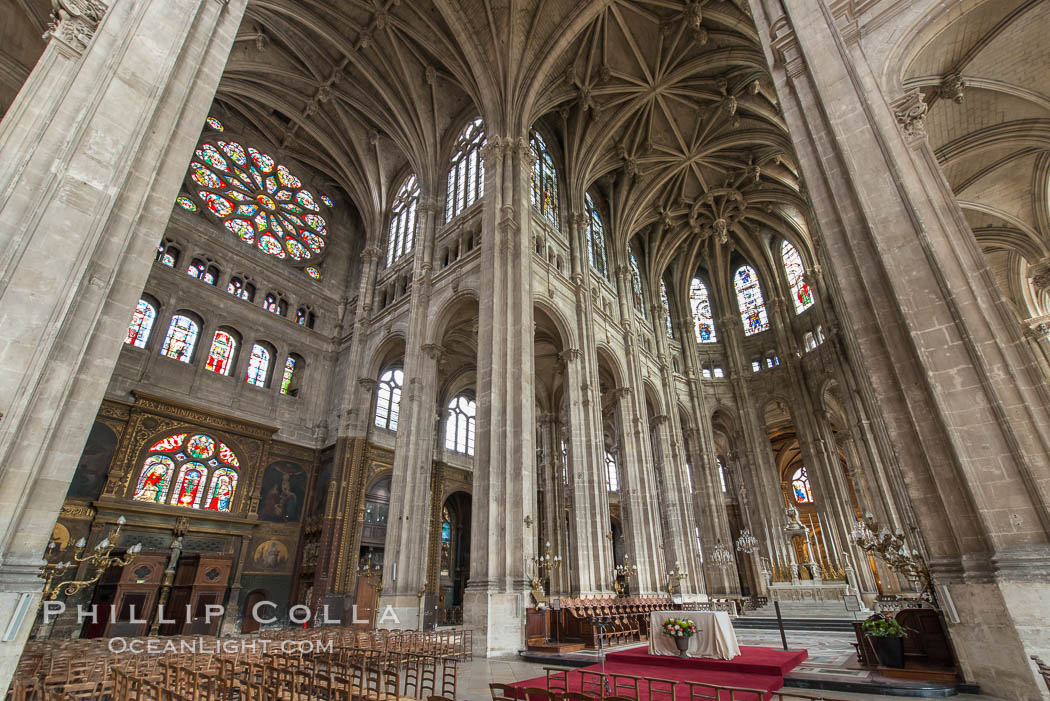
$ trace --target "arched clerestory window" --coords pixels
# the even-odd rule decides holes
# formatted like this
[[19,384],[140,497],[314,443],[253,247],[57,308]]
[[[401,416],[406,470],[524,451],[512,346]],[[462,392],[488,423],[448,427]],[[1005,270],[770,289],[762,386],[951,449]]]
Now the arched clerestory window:
[[618,475],[618,469],[616,459],[614,455],[609,451],[605,451],[605,458],[606,484],[608,492],[619,492]]
[[585,197],[585,209],[587,224],[587,241],[590,263],[591,267],[603,277],[609,279],[609,268],[604,227],[599,213],[589,193]]
[[281,394],[287,396],[298,396],[299,390],[299,381],[305,365],[305,363],[301,357],[295,354],[287,356],[283,371],[280,389]]
[[632,299],[635,310],[643,316],[647,318],[645,310],[645,299],[642,279],[640,267],[632,246],[628,243],[628,251],[630,266]]
[[734,276],[734,286],[737,296],[738,306],[744,326],[745,335],[749,336],[769,329],[769,323],[761,289],[755,270],[750,265],[743,265],[736,272]]
[[148,301],[141,298],[138,302],[126,335],[125,343],[138,348],[144,348],[149,338],[156,316],[156,308]]
[[451,161],[447,179],[446,206],[446,222],[450,221],[484,195],[484,166],[480,151],[486,143],[483,121],[479,118],[468,124],[457,140]]
[[259,387],[267,387],[269,383],[270,372],[273,356],[273,350],[264,345],[258,343],[253,345],[249,359],[245,380],[248,384]]
[[171,319],[161,352],[162,355],[189,364],[192,360],[200,330],[200,325],[186,314],[177,313]]
[[227,287],[227,292],[243,300],[250,302],[254,300],[255,288],[251,283],[243,280],[239,277],[232,277]]
[[559,225],[558,216],[558,182],[556,170],[545,141],[538,131],[533,130],[530,135],[530,145],[535,157],[532,169],[531,180],[531,203],[551,225],[557,229]]
[[803,466],[796,470],[792,476],[791,485],[793,497],[796,503],[805,504],[814,502],[809,480],[807,467]]
[[690,291],[690,304],[692,311],[696,338],[698,343],[712,343],[717,341],[717,337],[713,317],[711,304],[707,289],[703,282],[697,277],[692,280]]
[[474,400],[464,395],[460,395],[452,399],[448,406],[445,443],[446,449],[472,456],[474,455],[476,412],[476,404]]
[[215,332],[205,369],[224,376],[229,376],[233,365],[238,342],[234,332],[230,329],[220,329]]
[[669,338],[674,338],[674,333],[669,301],[665,281],[661,278],[660,285],[660,297],[666,331]]
[[420,193],[420,189],[414,173],[406,179],[397,193],[391,212],[391,221],[387,244],[387,265],[390,265],[413,249],[417,209]]
[[805,269],[800,255],[795,247],[785,239],[781,245],[781,255],[789,286],[791,290],[796,314],[800,314],[812,306],[814,302],[811,291],[805,279]]
[[404,379],[403,372],[400,368],[391,368],[382,373],[377,384],[377,398],[374,422],[377,427],[393,431],[398,431],[399,413],[399,408]]

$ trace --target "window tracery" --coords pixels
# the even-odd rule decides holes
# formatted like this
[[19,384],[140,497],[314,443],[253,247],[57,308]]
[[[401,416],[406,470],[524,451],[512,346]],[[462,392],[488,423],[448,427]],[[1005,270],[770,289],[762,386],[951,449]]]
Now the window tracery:
[[279,259],[290,259],[296,262],[308,260],[324,252],[327,224],[313,195],[287,166],[278,163],[270,156],[252,147],[244,147],[239,142],[217,139],[202,143],[196,151],[187,176],[187,184],[207,210],[243,241]]
[[144,348],[149,338],[156,316],[156,310],[154,306],[144,299],[139,299],[126,335],[125,343],[138,348]]
[[805,279],[805,269],[800,255],[795,247],[785,239],[781,246],[781,255],[785,271],[792,294],[796,314],[800,314],[812,306],[814,302],[811,291]]
[[266,387],[268,383],[270,366],[272,354],[270,350],[259,344],[255,344],[252,348],[245,380],[249,384],[259,387]]
[[399,367],[385,371],[381,376],[377,385],[377,401],[374,422],[377,427],[396,432],[398,430],[399,408],[404,377],[403,372]]
[[396,196],[392,210],[391,221],[387,245],[387,265],[390,265],[413,249],[417,208],[419,200],[420,190],[414,173],[403,183]]
[[446,207],[446,222],[450,221],[484,195],[484,166],[480,151],[487,144],[482,120],[478,118],[466,127],[457,141],[447,178]]
[[643,316],[643,318],[647,318],[645,310],[645,304],[642,279],[640,267],[632,246],[628,243],[628,251],[631,273],[631,280],[632,298],[635,310]]
[[558,212],[558,186],[557,173],[552,159],[543,138],[537,131],[533,130],[530,136],[530,146],[535,156],[530,182],[531,203],[555,229],[559,229]]
[[476,411],[476,402],[464,395],[459,395],[452,400],[448,406],[448,410],[446,426],[446,449],[472,456],[474,456]]
[[232,277],[227,287],[227,292],[243,300],[250,302],[254,300],[255,288],[251,283],[245,281],[238,277]]
[[807,467],[803,466],[795,471],[792,477],[791,483],[793,498],[798,503],[810,503],[814,502],[809,480]]
[[734,286],[737,296],[738,306],[744,326],[745,335],[748,336],[768,330],[769,324],[763,297],[758,279],[754,269],[748,265],[744,265],[737,270],[734,276]]
[[585,209],[587,224],[587,240],[590,263],[593,269],[605,278],[609,280],[609,270],[604,229],[600,215],[588,192],[585,196]]
[[171,319],[161,352],[162,355],[188,364],[191,362],[199,332],[199,325],[191,318],[182,314],[176,314]]
[[230,332],[221,329],[216,331],[206,364],[206,369],[224,376],[229,376],[237,344],[236,340]]
[[[151,446],[143,463],[133,497],[136,501],[196,508],[229,512],[238,480],[239,461],[231,447],[209,435],[184,432],[170,435],[158,441]],[[211,470],[211,482],[206,481]]]
[[717,341],[711,305],[707,289],[703,282],[698,277],[693,279],[690,289],[690,302],[692,309],[697,343],[712,343]]

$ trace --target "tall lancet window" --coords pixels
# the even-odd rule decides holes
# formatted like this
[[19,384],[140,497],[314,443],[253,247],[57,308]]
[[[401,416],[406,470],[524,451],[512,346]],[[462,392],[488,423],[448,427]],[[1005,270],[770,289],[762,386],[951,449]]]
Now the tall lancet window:
[[785,240],[781,246],[781,255],[785,271],[792,294],[797,315],[801,313],[812,306],[814,302],[811,291],[805,279],[805,269],[800,255],[797,250],[792,244]]
[[666,285],[663,279],[661,279],[660,286],[660,295],[662,308],[664,316],[664,321],[668,338],[674,338],[674,334],[672,320],[667,292]]
[[420,191],[415,175],[411,175],[402,185],[395,199],[391,213],[391,222],[387,245],[387,265],[391,265],[405,254],[409,253],[413,248],[416,219],[416,214]]
[[403,371],[398,367],[384,372],[379,379],[377,390],[377,399],[374,423],[378,427],[394,431],[398,431],[399,413],[399,408],[403,384]]
[[645,310],[645,302],[640,267],[632,247],[629,243],[628,251],[631,273],[631,285],[633,305],[638,313],[647,318]]
[[588,250],[591,267],[605,278],[609,279],[609,267],[606,249],[606,243],[603,223],[590,195],[585,194],[585,208],[587,223],[587,240]]
[[476,411],[476,405],[475,401],[463,395],[454,398],[448,406],[446,429],[446,449],[473,456],[474,454]]
[[447,181],[446,204],[446,222],[450,221],[484,195],[484,166],[480,151],[486,143],[483,122],[479,117],[467,126],[458,139],[451,161]]
[[616,459],[614,455],[609,451],[605,451],[605,456],[606,478],[607,491],[612,492],[619,492],[618,473],[618,469]]
[[757,276],[752,266],[744,265],[737,270],[734,276],[734,286],[746,336],[748,336],[768,330],[769,324],[763,297]]
[[544,140],[538,132],[532,131],[530,138],[530,145],[536,158],[532,168],[531,183],[531,200],[533,205],[554,227],[558,229],[558,185],[555,167]]
[[690,305],[692,309],[696,338],[698,343],[712,343],[717,341],[711,305],[706,286],[699,278],[693,278],[690,289]]

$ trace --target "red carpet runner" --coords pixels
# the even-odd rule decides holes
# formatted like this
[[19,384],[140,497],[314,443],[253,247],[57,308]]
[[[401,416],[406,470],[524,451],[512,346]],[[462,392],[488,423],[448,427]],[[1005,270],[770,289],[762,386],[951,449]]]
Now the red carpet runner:
[[[785,651],[766,647],[741,646],[741,655],[729,661],[704,658],[689,658],[684,660],[676,657],[648,655],[648,646],[643,645],[623,651],[606,654],[605,670],[606,674],[620,674],[684,682],[690,681],[719,686],[727,686],[776,691],[783,686],[784,676],[808,657],[806,650]],[[517,689],[546,688],[546,677],[542,676],[513,684]],[[580,673],[575,670],[569,673],[569,691],[580,692]],[[689,701],[689,686],[680,683],[676,688],[676,701]],[[588,671],[603,671],[599,664],[583,668]],[[649,701],[643,686],[638,701]],[[744,698],[738,693],[737,699]]]

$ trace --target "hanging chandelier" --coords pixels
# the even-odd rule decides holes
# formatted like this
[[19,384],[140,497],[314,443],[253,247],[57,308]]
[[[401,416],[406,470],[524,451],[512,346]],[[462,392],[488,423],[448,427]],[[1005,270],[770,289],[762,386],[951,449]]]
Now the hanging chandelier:
[[752,554],[758,547],[758,542],[756,537],[751,533],[749,529],[745,528],[741,532],[736,542],[736,550],[745,554]]
[[712,557],[714,564],[721,569],[727,568],[733,561],[733,556],[730,550],[718,540],[713,550]]

